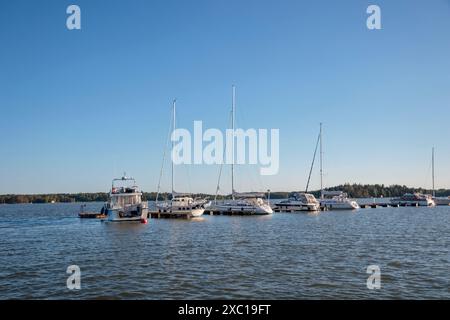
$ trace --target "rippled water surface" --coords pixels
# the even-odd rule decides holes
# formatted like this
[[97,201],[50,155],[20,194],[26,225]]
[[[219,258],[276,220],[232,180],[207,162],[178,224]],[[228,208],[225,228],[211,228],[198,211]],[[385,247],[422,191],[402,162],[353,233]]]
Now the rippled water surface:
[[[340,299],[427,298],[450,299],[450,207],[424,208],[393,208],[363,209],[352,212],[325,212],[313,215],[286,213],[276,213],[271,216],[249,217],[205,216],[197,220],[150,220],[149,224],[107,224],[94,220],[80,220],[77,216],[79,204],[34,204],[30,205],[0,205],[0,299],[24,299],[222,299],[303,299],[326,298]],[[66,288],[67,267],[74,264],[81,268],[81,291],[71,291]],[[366,269],[368,265],[378,265],[381,269],[381,290],[368,290],[366,284],[367,278]],[[94,203],[87,206],[98,210],[102,204]]]

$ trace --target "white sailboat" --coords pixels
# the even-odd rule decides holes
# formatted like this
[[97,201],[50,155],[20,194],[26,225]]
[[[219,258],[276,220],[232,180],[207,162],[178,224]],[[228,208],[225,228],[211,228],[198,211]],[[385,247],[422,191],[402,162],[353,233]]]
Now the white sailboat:
[[287,212],[308,211],[320,211],[320,203],[313,194],[308,193],[309,185],[314,165],[318,147],[321,138],[319,133],[315,148],[312,162],[305,190],[305,192],[296,193],[292,193],[287,200],[281,201],[275,204],[275,211]]
[[320,174],[321,194],[320,201],[321,207],[331,210],[350,210],[359,209],[360,207],[357,202],[353,200],[348,198],[347,194],[341,191],[323,191],[323,151],[322,143],[323,139],[322,130],[322,123],[320,123],[320,131],[319,135],[320,139]]
[[[407,193],[400,197],[392,199],[391,202],[393,205],[406,206],[423,206],[432,207],[437,206],[438,202],[435,196],[435,176],[434,171],[435,173],[434,164],[434,146],[432,149],[432,194],[423,194],[418,192],[414,193]],[[442,200],[442,205],[444,204]]]
[[[246,192],[248,193],[237,193],[234,188],[235,175],[234,160],[234,137],[232,140],[232,152],[231,175],[231,199],[223,201],[217,201],[217,193],[216,194],[216,198],[213,205],[209,208],[213,212],[218,212],[226,214],[240,214],[266,215],[274,213],[271,206],[270,207],[269,201],[264,199],[264,193]],[[232,129],[235,133],[235,86],[232,86],[232,112],[231,116],[232,120]],[[220,178],[220,174],[217,188],[217,192],[219,191]]]
[[[171,165],[171,199],[167,201],[159,202],[158,200],[159,196],[160,182],[158,186],[158,191],[156,199],[156,207],[159,213],[166,213],[175,215],[183,215],[189,217],[199,217],[203,215],[207,201],[206,199],[196,199],[192,198],[189,194],[184,194],[175,192],[174,187],[175,176],[174,173],[174,162],[172,158]],[[172,110],[173,115],[172,124],[172,131],[176,130],[176,100],[174,100]],[[172,150],[174,146],[174,142],[172,142]],[[161,176],[162,174],[162,168],[161,170]]]

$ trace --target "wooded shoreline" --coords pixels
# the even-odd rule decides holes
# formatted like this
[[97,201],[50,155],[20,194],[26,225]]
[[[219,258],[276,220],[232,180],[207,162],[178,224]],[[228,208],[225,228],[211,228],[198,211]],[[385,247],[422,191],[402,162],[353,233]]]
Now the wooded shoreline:
[[[36,203],[47,203],[58,202],[62,203],[81,202],[103,202],[108,200],[108,192],[98,192],[96,193],[77,193],[71,194],[67,193],[49,194],[12,194],[0,195],[0,204]],[[376,184],[371,185],[351,184],[346,184],[324,189],[329,191],[338,190],[345,192],[352,198],[391,197],[398,197],[406,193],[412,193],[416,192],[425,193],[431,193],[430,189],[420,188],[411,188],[406,186],[396,185],[388,186]],[[284,199],[288,197],[291,192],[271,192],[270,199]],[[144,200],[152,201],[156,200],[157,192],[144,192],[143,196]],[[450,189],[440,189],[436,191],[436,196],[441,197],[445,197],[450,196]],[[203,197],[207,197],[214,200],[215,195],[205,194],[194,194],[194,196]],[[162,200],[169,199],[170,193],[161,193],[159,197]],[[321,194],[319,190],[309,191],[317,197]],[[218,196],[218,199],[225,199],[231,196]]]

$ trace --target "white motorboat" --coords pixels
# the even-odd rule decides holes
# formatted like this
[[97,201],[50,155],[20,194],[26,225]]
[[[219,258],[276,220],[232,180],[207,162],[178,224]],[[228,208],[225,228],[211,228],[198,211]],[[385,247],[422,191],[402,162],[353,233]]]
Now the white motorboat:
[[394,205],[407,206],[429,206],[427,207],[435,206],[436,204],[431,195],[426,195],[419,193],[407,193],[401,197],[392,199],[390,203]]
[[322,197],[320,201],[321,206],[329,210],[350,210],[359,209],[360,207],[357,202],[353,200],[348,198],[347,194],[341,191],[322,191]]
[[228,200],[220,201],[221,202],[216,201],[211,207],[211,211],[234,214],[233,213],[245,214],[245,213],[257,215],[263,215],[272,214],[273,211],[269,203],[263,199],[265,194],[259,193],[239,193],[241,194],[234,193],[233,198]]
[[168,201],[162,202],[158,202],[156,206],[159,213],[164,213],[181,214],[185,214],[191,217],[198,217],[202,216],[205,210],[204,206],[207,202],[204,200],[200,200],[194,199],[187,195],[174,195],[172,199]]
[[[156,199],[156,208],[159,213],[166,213],[176,215],[183,215],[189,217],[198,217],[202,216],[208,203],[207,199],[196,199],[192,198],[189,194],[181,194],[174,191],[174,163],[172,160],[172,172],[171,170],[172,178],[171,176],[172,186],[171,199],[166,201],[158,202],[160,186],[162,174],[162,169],[158,187],[158,191]],[[174,131],[176,128],[176,102],[174,99],[173,104],[173,109],[172,130]],[[173,148],[173,141],[172,143],[172,150]],[[165,152],[164,157],[165,159]]]
[[[138,222],[147,223],[148,213],[148,202],[142,200],[142,193],[136,185],[135,179],[124,176],[123,177],[112,181],[112,187],[110,192],[108,201],[101,210],[101,215],[107,216],[101,220],[103,221],[110,222]],[[129,184],[127,185],[117,186],[118,183],[125,184]]]
[[284,212],[301,211],[320,211],[320,202],[312,194],[306,193],[293,193],[289,198],[289,199],[281,201],[275,204],[275,210]]

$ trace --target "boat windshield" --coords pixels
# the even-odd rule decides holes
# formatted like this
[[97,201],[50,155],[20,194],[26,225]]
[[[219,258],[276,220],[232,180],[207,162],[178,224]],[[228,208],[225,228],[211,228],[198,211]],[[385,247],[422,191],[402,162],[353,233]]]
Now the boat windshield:
[[127,196],[119,195],[112,195],[111,198],[110,202],[112,207],[123,207],[132,205],[136,205],[141,203],[141,195],[139,194],[136,194],[132,195],[125,195]]

